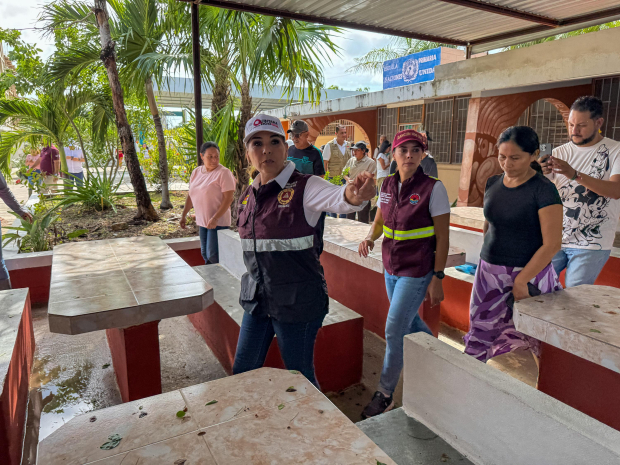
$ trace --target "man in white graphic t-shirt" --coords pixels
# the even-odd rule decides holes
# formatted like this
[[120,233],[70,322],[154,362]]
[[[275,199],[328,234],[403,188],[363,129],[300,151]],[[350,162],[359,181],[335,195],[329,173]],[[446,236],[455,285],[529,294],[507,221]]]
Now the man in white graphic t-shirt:
[[563,234],[562,249],[553,259],[554,268],[558,274],[566,268],[565,282],[567,287],[594,283],[610,255],[620,214],[620,143],[601,135],[600,130],[603,124],[603,104],[597,97],[585,96],[576,100],[571,107],[568,123],[570,142],[554,149],[551,158],[540,160],[543,171],[556,185],[561,196],[564,208]]

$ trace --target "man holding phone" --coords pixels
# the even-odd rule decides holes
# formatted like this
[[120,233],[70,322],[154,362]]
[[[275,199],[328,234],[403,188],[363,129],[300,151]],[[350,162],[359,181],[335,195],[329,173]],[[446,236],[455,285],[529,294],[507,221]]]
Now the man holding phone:
[[557,274],[566,269],[565,287],[594,283],[610,255],[620,214],[620,143],[602,136],[600,130],[603,124],[603,105],[600,99],[592,96],[584,96],[576,100],[571,107],[568,123],[570,142],[554,149],[551,156],[545,155],[539,159],[544,174],[556,184],[562,200],[564,209],[562,250],[553,258],[553,264]]

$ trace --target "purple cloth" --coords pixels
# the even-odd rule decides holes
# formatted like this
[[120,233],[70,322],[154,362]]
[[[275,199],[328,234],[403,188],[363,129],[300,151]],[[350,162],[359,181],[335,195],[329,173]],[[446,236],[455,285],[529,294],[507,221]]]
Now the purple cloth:
[[[530,349],[535,355],[540,356],[540,342],[536,339],[519,332],[515,328],[513,321],[513,312],[507,303],[507,299],[511,296],[514,280],[522,269],[517,267],[509,267],[490,264],[481,259],[476,272],[470,303],[470,330],[464,337],[465,345],[465,353],[485,362],[493,357],[519,349]],[[563,289],[553,267],[550,263],[530,282],[544,294]]]
[[40,168],[43,176],[54,174],[53,165],[53,160],[60,160],[59,153],[57,148],[53,146],[49,147],[44,147],[41,152],[40,163]]

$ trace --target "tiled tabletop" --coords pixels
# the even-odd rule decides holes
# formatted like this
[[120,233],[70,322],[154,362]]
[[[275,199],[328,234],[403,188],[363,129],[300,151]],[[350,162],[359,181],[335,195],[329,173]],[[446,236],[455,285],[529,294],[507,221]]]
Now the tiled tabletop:
[[[41,442],[39,448],[39,462],[48,465],[81,465],[85,464],[112,465],[142,463],[153,465],[192,464],[211,465],[294,464],[339,464],[396,465],[393,461],[344,415],[301,374],[270,368],[261,369],[85,414],[71,420]],[[117,446],[109,451],[100,448],[113,434],[121,438]],[[183,419],[176,416],[184,410]]]
[[62,244],[54,248],[48,313],[51,332],[67,334],[78,334],[103,329],[127,327],[157,320],[199,312],[213,303],[213,289],[194,270],[159,238],[146,236],[130,238]]
[[485,219],[483,209],[479,207],[451,207],[450,223],[482,230],[484,226]]
[[[365,239],[370,229],[370,225],[352,220],[327,217],[325,222],[324,241],[324,250],[332,254],[361,266],[383,274],[384,270],[381,249],[383,237],[376,241],[374,249],[367,258],[360,257],[358,250],[360,242]],[[446,268],[465,264],[465,251],[457,247],[450,247]]]
[[620,373],[620,289],[606,286],[583,285],[527,299],[515,303],[514,320],[517,330],[544,342],[614,371]]

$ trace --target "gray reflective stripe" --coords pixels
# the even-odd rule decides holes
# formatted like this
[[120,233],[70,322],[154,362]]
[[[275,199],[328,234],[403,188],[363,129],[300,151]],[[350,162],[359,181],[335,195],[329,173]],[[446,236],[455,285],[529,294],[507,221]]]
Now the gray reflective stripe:
[[[306,250],[312,248],[314,244],[314,236],[309,236],[290,239],[256,239],[256,252],[294,251]],[[254,251],[254,239],[242,239],[242,251]]]

